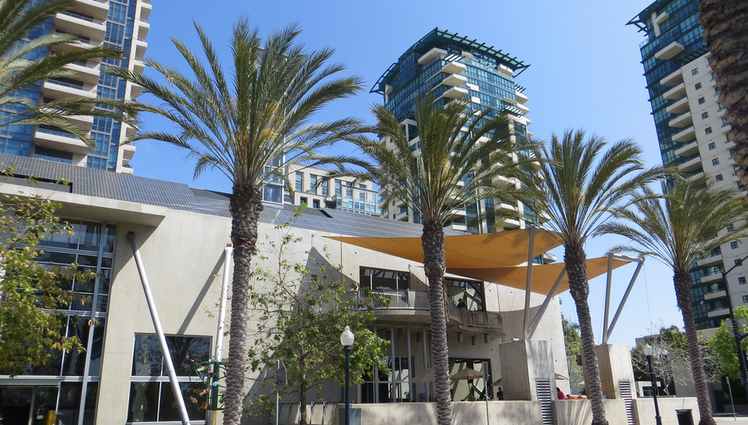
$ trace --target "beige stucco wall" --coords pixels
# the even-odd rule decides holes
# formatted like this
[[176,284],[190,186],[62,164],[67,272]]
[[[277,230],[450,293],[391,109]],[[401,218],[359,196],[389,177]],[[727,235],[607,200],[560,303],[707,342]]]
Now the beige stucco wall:
[[171,210],[156,228],[117,222],[117,243],[115,248],[114,275],[112,283],[103,353],[102,366],[96,421],[99,425],[122,424],[127,413],[135,333],[155,333],[141,284],[126,236],[129,231],[135,232],[165,334],[203,335],[211,337],[214,345],[217,326],[217,304],[219,300],[223,250],[229,238],[229,223],[226,218],[180,211]]
[[[556,425],[588,425],[592,423],[592,417],[591,404],[589,400],[556,400],[554,403],[554,412],[556,420]],[[623,425],[628,423],[625,411],[624,401],[619,399],[617,400],[607,400],[603,400],[607,420],[609,424]]]
[[[663,425],[677,425],[676,409],[691,409],[695,425],[699,422],[700,417],[696,398],[690,397],[681,398],[677,397],[673,398],[668,397],[664,398],[658,398],[658,402]],[[634,411],[638,425],[655,425],[655,415],[654,402],[652,398],[639,398],[634,401]]]

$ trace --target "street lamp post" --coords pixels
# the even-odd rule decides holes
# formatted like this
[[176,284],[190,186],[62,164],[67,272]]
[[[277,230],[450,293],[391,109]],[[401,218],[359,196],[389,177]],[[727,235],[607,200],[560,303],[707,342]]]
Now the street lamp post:
[[735,340],[741,375],[741,380],[746,394],[748,394],[748,365],[741,346],[742,340],[748,337],[748,333],[741,333],[739,329],[739,324],[735,315],[729,288],[729,285],[726,278],[728,274],[743,263],[748,257],[746,256],[737,261],[731,268],[724,272],[722,272],[722,279],[724,284],[726,296],[728,301],[728,314],[732,324],[733,336]]
[[652,358],[654,351],[652,347],[648,343],[644,349],[647,361],[649,374],[653,391],[653,395],[655,411],[655,419],[656,425],[662,425],[658,401],[657,394],[658,387],[655,374],[653,369]]
[[344,392],[345,414],[344,425],[350,425],[350,414],[351,406],[350,397],[350,356],[354,342],[355,337],[348,326],[346,326],[340,336],[340,341],[344,351],[345,357],[345,381]]

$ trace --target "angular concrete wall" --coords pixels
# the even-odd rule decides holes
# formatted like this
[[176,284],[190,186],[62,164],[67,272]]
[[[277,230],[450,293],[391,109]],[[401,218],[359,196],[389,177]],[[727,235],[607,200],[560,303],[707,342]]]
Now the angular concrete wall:
[[[696,398],[691,397],[677,398],[665,397],[667,398],[658,398],[658,402],[663,425],[677,425],[676,409],[691,409],[695,425],[699,422],[700,417]],[[655,412],[653,398],[639,398],[634,401],[634,412],[638,425],[655,425]]]
[[[590,425],[592,421],[591,401],[587,400],[555,400],[554,405],[555,425]],[[616,400],[612,400],[608,399],[603,401],[608,422],[612,425],[624,425],[628,423],[625,411],[624,401],[620,399]]]

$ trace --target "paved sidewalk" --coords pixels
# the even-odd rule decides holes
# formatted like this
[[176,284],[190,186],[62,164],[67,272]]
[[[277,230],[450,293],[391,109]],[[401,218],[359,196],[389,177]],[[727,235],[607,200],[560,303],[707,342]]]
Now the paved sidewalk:
[[716,417],[715,419],[718,424],[744,425],[748,425],[748,417],[735,417],[737,418],[729,417]]

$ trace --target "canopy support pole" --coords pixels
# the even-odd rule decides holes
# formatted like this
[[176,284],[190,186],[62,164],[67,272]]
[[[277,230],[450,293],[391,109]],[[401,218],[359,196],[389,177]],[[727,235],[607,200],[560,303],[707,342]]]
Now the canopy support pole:
[[561,271],[555,281],[553,286],[548,293],[543,303],[540,308],[535,314],[532,321],[528,332],[527,339],[531,339],[533,336],[546,310],[549,305],[551,300],[555,295],[557,290],[561,283],[566,272],[564,267]]
[[224,267],[222,279],[221,294],[219,312],[215,354],[214,355],[216,361],[219,362],[222,360],[223,345],[225,330],[225,320],[227,304],[228,288],[232,270],[233,250],[232,244],[228,243],[224,250]]
[[606,335],[603,341],[603,344],[607,344],[610,336],[617,322],[625,304],[632,290],[634,284],[637,279],[640,272],[643,266],[644,262],[644,256],[637,259],[633,259],[628,257],[619,257],[619,258],[637,262],[638,263],[633,275],[632,276],[625,292],[621,300],[609,326],[607,330]]
[[605,301],[604,310],[603,327],[603,331],[602,335],[603,343],[606,343],[608,339],[609,313],[610,307],[611,290],[612,282],[612,266],[613,254],[608,252],[607,259],[607,271],[606,286]]
[[527,269],[525,291],[525,295],[523,317],[522,338],[526,340],[529,322],[529,310],[531,297],[533,264],[532,262],[533,258],[535,233],[533,227],[528,227],[528,244]]
[[173,394],[174,397],[177,402],[181,418],[182,425],[190,425],[189,418],[184,400],[169,350],[161,324],[144,266],[140,253],[135,241],[135,236],[134,232],[127,232],[127,238],[130,243],[133,255],[144,292],[151,317],[155,330],[158,336],[164,358],[168,371]]

